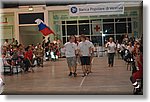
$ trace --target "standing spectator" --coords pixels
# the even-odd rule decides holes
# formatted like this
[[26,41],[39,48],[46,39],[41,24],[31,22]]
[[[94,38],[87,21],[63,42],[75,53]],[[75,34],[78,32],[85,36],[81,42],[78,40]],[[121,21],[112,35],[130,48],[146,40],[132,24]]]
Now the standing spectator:
[[124,58],[124,51],[126,48],[125,44],[121,43],[123,44],[117,44],[117,50],[119,54],[120,54],[122,59]]
[[18,42],[19,41],[15,40],[15,38],[13,38],[11,44],[13,47],[16,46],[17,46]]
[[18,60],[18,50],[17,46],[14,46],[13,50],[12,61],[12,65],[16,65]]
[[45,45],[46,41],[44,36],[43,35],[42,46],[44,49],[45,47]]
[[3,45],[4,46],[8,47],[9,46],[8,39],[6,39]]
[[37,65],[43,67],[43,63],[44,51],[41,44],[38,44],[36,49],[35,50],[35,60],[37,60]]
[[131,42],[130,41],[127,47],[127,48],[130,52],[131,54],[133,50],[134,49]]
[[91,51],[91,44],[90,43],[86,41],[86,37],[83,35],[81,35],[81,41],[78,46],[80,58],[82,67],[82,70],[84,75],[81,77],[87,76],[85,75],[89,74],[88,68],[89,69],[91,63],[90,62],[90,57],[88,57],[92,54],[90,53]]
[[128,44],[129,40],[128,34],[125,34],[123,40],[123,42],[126,46]]
[[109,67],[113,67],[114,61],[114,57],[116,48],[116,44],[113,42],[113,38],[111,37],[110,36],[109,41],[106,45],[106,46],[108,49],[108,61]]
[[121,45],[117,39],[116,46],[117,50],[118,60],[120,58],[121,50]]
[[18,49],[18,57],[19,63],[22,69],[24,70],[24,62],[23,64],[25,50],[24,49],[23,45],[21,44],[19,44]]
[[47,42],[45,40],[45,47],[49,45],[50,43],[50,37],[48,37]]
[[70,41],[64,44],[65,49],[65,53],[68,65],[70,73],[69,72],[69,76],[72,76],[73,73],[75,78],[77,74],[76,73],[75,66],[76,68],[76,56],[77,46],[74,42],[75,38],[75,36],[70,36],[69,40]]

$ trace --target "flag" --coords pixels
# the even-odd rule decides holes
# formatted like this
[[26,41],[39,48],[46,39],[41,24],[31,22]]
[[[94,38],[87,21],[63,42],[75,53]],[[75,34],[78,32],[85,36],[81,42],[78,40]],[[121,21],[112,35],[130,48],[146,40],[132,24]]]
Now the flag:
[[50,34],[54,34],[54,33],[51,29],[41,22],[38,26],[40,32],[45,36],[49,35]]
[[54,34],[54,32],[45,24],[44,23],[41,19],[36,19],[35,21],[38,25],[39,31],[45,36],[49,35],[50,34]]

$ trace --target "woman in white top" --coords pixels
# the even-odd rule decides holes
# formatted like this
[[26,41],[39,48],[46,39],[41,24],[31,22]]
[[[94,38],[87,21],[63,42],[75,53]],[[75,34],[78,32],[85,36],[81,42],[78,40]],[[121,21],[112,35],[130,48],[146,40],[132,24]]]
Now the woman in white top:
[[106,46],[108,49],[108,61],[109,67],[113,67],[114,61],[114,57],[116,48],[116,44],[113,42],[113,38],[111,37],[110,36],[109,41],[106,45]]

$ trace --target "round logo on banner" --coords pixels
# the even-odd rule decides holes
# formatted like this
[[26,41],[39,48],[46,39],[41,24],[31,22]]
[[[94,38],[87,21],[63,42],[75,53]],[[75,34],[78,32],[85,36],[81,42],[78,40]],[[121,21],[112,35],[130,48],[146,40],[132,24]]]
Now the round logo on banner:
[[77,13],[77,7],[71,7],[71,12],[73,13]]

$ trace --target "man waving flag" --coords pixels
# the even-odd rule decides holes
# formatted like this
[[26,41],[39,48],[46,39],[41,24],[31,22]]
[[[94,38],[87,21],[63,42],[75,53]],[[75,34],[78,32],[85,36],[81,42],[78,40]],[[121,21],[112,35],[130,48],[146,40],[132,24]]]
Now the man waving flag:
[[54,34],[54,33],[47,25],[46,27],[46,23],[45,25],[44,22],[40,19],[36,19],[35,21],[38,25],[39,31],[45,36],[49,35],[50,34]]

